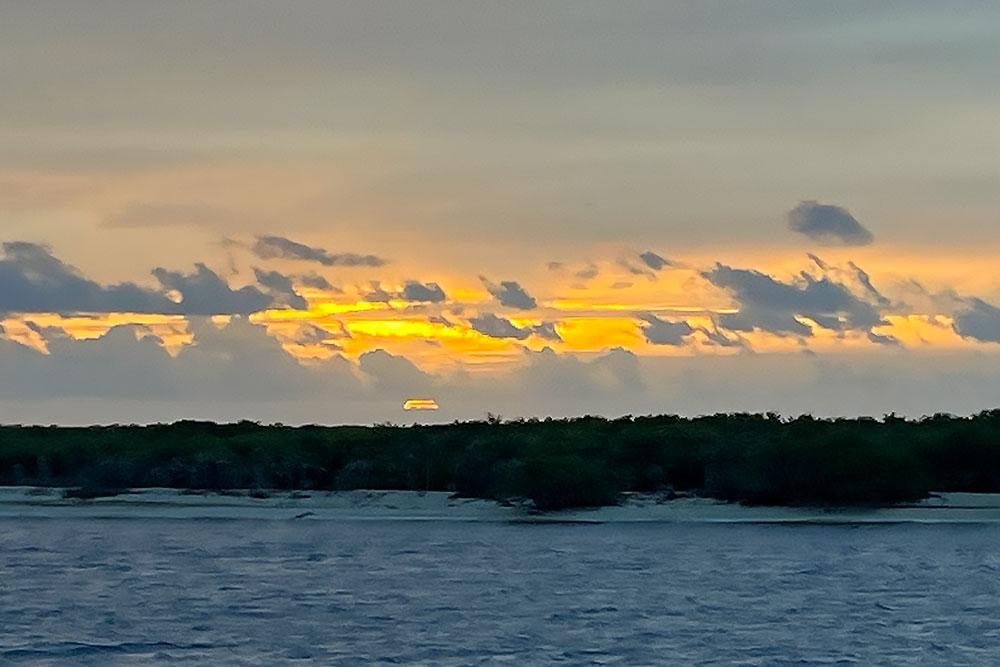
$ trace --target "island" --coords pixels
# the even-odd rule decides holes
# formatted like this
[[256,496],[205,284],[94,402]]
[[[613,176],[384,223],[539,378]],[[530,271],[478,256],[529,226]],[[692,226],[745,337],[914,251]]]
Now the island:
[[808,415],[789,418],[773,414],[721,414],[691,418],[674,415],[507,420],[491,415],[486,420],[427,425],[324,426],[182,421],[170,424],[69,427],[0,425],[0,486],[61,487],[66,494],[83,499],[114,495],[136,487],[211,491],[239,490],[262,497],[275,491],[374,490],[447,492],[458,497],[525,503],[538,511],[617,505],[630,493],[651,493],[665,499],[696,496],[754,505],[813,506],[881,506],[922,500],[933,492],[1000,493],[1000,409],[965,417],[941,414],[912,420],[892,415],[881,418],[818,418]]

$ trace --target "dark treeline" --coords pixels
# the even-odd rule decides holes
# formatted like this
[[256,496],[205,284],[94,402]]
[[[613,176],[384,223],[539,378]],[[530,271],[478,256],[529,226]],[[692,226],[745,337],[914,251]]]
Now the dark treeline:
[[539,509],[612,504],[623,491],[686,491],[734,501],[773,504],[871,504],[915,500],[933,491],[1000,492],[1000,409],[965,418],[943,415],[919,419],[781,419],[774,415],[728,414],[689,419],[673,416],[512,421],[490,420],[428,426],[291,427],[251,423],[221,424],[188,421],[167,425],[72,428],[0,426],[0,484],[75,487],[83,496],[136,487],[169,487],[189,489],[386,489],[451,491],[474,498],[530,498]]

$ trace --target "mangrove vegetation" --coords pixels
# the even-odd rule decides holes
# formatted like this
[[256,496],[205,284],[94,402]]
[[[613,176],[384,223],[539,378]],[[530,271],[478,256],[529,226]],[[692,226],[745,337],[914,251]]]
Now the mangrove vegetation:
[[120,425],[77,428],[26,426],[0,426],[0,484],[66,487],[82,498],[138,487],[167,487],[197,490],[307,490],[376,489],[449,491],[466,497],[531,500],[539,510],[614,504],[623,492],[691,493],[739,502],[766,504],[880,504],[917,500],[935,491],[1000,492],[1000,409],[968,417],[938,415],[917,420],[897,418],[821,419],[805,416],[790,419],[771,414],[724,414],[694,418],[662,416],[504,421],[498,418],[441,425],[309,426],[295,427],[244,422],[229,424],[187,421],[149,426]]

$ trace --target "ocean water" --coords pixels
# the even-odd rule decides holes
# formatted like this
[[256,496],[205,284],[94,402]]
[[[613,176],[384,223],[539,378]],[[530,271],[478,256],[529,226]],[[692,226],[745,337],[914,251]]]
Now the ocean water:
[[692,664],[997,664],[1000,660],[1000,525],[807,525],[660,523],[579,525],[436,521],[287,521],[166,519],[0,518],[0,664],[354,664]]

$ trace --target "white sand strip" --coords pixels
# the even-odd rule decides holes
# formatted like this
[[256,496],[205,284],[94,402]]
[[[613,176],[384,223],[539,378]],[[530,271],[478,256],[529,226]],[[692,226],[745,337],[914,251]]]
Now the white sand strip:
[[654,495],[627,494],[619,506],[535,514],[525,504],[503,504],[487,500],[458,498],[449,493],[404,491],[266,492],[266,497],[240,490],[228,493],[194,493],[171,489],[137,489],[119,495],[85,500],[64,497],[61,488],[0,487],[0,518],[64,518],[320,520],[358,521],[367,520],[630,523],[643,522],[748,523],[1000,523],[1000,494],[942,494],[914,504],[875,508],[830,508],[749,507],[705,498],[680,498],[666,501]]

